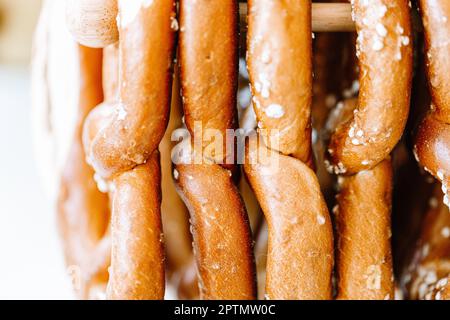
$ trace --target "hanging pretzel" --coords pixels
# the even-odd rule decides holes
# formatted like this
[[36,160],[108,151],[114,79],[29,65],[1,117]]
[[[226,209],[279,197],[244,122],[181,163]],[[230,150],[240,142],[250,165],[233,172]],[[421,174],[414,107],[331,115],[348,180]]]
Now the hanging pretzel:
[[119,91],[119,100],[116,104],[116,111],[104,125],[87,148],[88,159],[98,174],[104,178],[108,178],[116,174],[130,169],[145,162],[157,148],[163,136],[167,125],[171,85],[170,77],[173,55],[172,51],[174,40],[174,26],[175,8],[173,2],[145,1],[139,6],[123,1],[119,1],[120,62]]
[[119,1],[120,36],[119,47],[119,102],[102,104],[91,113],[85,124],[84,137],[85,149],[92,152],[90,159],[100,176],[107,177],[112,203],[112,217],[111,226],[112,248],[110,276],[108,287],[108,299],[162,299],[164,295],[164,255],[160,208],[161,204],[161,180],[158,145],[167,124],[171,87],[171,68],[174,39],[174,31],[171,25],[171,19],[174,15],[174,2],[160,0],[149,3],[145,2],[136,7],[125,1]]
[[[391,223],[392,171],[389,154],[402,135],[409,109],[409,103],[412,67],[411,29],[408,2],[401,0],[392,1],[382,0],[369,2],[360,0],[352,1],[354,17],[358,34],[357,48],[360,70],[360,89],[358,99],[350,99],[338,104],[328,120],[327,127],[332,133],[331,140],[328,151],[331,163],[330,170],[337,174],[356,174],[350,177],[339,177],[341,191],[337,197],[338,204],[334,209],[337,221],[337,261],[338,299],[394,299],[394,288],[390,239],[391,235]],[[393,72],[383,72],[381,68],[391,70]],[[383,99],[378,98],[383,93]]]
[[306,165],[312,162],[311,143],[311,99],[312,89],[311,24],[311,1],[295,1],[275,2],[267,0],[256,1],[252,0],[247,3],[249,7],[248,52],[248,66],[253,96],[253,104],[259,123],[259,138],[253,135],[248,143],[244,169],[268,222],[269,237],[266,278],[266,299],[331,299],[331,277],[333,261],[331,224],[327,208],[314,172]]
[[118,41],[119,35],[116,20],[118,11],[117,0],[66,0],[66,5],[67,25],[72,34],[79,43],[86,46],[96,48],[103,48]]
[[450,66],[450,59],[449,55],[450,47],[450,22],[447,21],[450,16],[450,3],[444,0],[432,1],[420,1],[426,43],[427,73],[432,100],[431,110],[419,126],[416,138],[416,143],[414,147],[415,154],[417,159],[424,168],[442,183],[442,190],[444,194],[444,203],[450,207],[450,129],[450,92],[448,88],[449,76],[447,71]]
[[407,1],[364,1],[354,0],[353,5],[353,15],[355,19],[358,34],[357,47],[357,55],[359,59],[360,73],[359,81],[361,94],[358,99],[358,106],[351,117],[338,126],[332,136],[328,149],[329,160],[331,164],[330,169],[337,174],[354,174],[360,171],[373,168],[388,156],[401,137],[405,126],[409,110],[410,88],[412,73],[412,44],[409,9]]
[[[186,126],[194,140],[200,139],[205,148],[200,149],[200,159],[193,153],[194,164],[177,164],[174,174],[174,178],[180,193],[190,211],[201,298],[207,299],[252,299],[256,298],[255,270],[250,229],[244,204],[233,182],[232,173],[228,169],[233,170],[234,156],[226,153],[232,140],[227,142],[227,129],[234,129],[236,125],[236,107],[238,36],[238,3],[234,0],[212,1],[180,1],[180,56],[181,78]],[[214,150],[210,150],[206,147],[212,138],[208,134],[208,130],[215,130],[222,140]],[[197,133],[198,125],[203,132]]]

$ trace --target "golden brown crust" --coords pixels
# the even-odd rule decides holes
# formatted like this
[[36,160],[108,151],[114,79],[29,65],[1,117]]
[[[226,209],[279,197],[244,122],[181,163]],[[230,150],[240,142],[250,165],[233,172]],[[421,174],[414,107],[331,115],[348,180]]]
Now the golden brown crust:
[[161,177],[159,159],[159,152],[155,151],[145,164],[120,174],[112,180],[112,206],[111,231],[112,243],[110,277],[108,285],[108,299],[127,299],[138,300],[163,299],[165,290],[164,253],[164,239],[162,228],[160,207],[161,201]]
[[101,50],[89,49],[79,45],[78,50],[80,70],[79,107],[77,117],[77,122],[71,147],[64,167],[61,174],[60,189],[57,202],[57,215],[59,231],[63,240],[63,244],[66,260],[66,264],[70,267],[78,267],[81,273],[81,288],[77,293],[80,298],[89,298],[92,294],[91,289],[98,285],[105,285],[108,278],[107,269],[109,265],[109,256],[110,241],[107,231],[109,224],[109,203],[108,196],[99,191],[94,180],[94,172],[85,161],[85,155],[82,143],[82,129],[85,117],[103,98],[101,83],[101,68],[102,54]]
[[448,278],[450,274],[450,215],[449,208],[439,201],[440,193],[439,186],[436,184],[433,194],[429,201],[429,207],[425,217],[422,223],[419,237],[414,249],[414,254],[409,265],[408,270],[403,280],[406,284],[410,299],[449,299],[448,293],[449,285]]
[[66,16],[68,28],[79,44],[94,48],[103,48],[118,41],[119,34],[116,22],[117,13],[118,11],[117,4],[117,0],[66,0]]
[[[108,299],[163,299],[165,287],[164,247],[161,220],[161,174],[159,154],[157,148],[164,133],[167,122],[171,85],[170,76],[173,35],[170,24],[174,4],[164,1],[143,2],[136,8],[129,2],[119,2],[121,18],[121,37],[119,43],[119,54],[113,46],[106,48],[104,65],[106,101],[92,111],[84,124],[84,147],[95,155],[88,158],[99,176],[106,178],[104,182],[112,200],[112,219],[111,228],[112,246],[110,276],[107,295]],[[109,158],[111,154],[120,157],[123,161]],[[137,36],[132,34],[143,27],[146,32],[140,31]],[[140,154],[132,154],[139,149],[147,151]],[[121,148],[128,145],[130,149],[123,153]],[[136,156],[134,164],[127,160]],[[145,140],[145,136],[151,136],[152,141]],[[154,32],[157,28],[160,32]]]
[[119,1],[120,30],[119,57],[120,57],[119,96],[120,101],[116,105],[116,111],[104,127],[103,126],[87,149],[87,153],[91,163],[100,176],[107,178],[145,162],[157,147],[164,134],[168,121],[171,86],[172,64],[174,40],[174,32],[172,25],[175,7],[173,1],[155,0],[150,3],[143,2],[135,13],[133,5],[125,1]]
[[337,225],[337,265],[338,287],[338,299],[363,300],[389,300],[394,298],[394,290],[392,260],[390,239],[391,233],[392,169],[390,158],[381,163],[372,170],[362,171],[353,176],[339,178],[340,191],[337,200],[338,205],[334,211]]
[[315,174],[307,165],[312,163],[311,134],[312,59],[311,54],[311,1],[290,1],[276,2],[267,0],[257,1],[250,0],[248,4],[249,8],[248,51],[248,66],[253,96],[253,105],[259,124],[259,135],[251,137],[247,146],[244,169],[268,222],[269,231],[266,276],[266,299],[331,299],[331,277],[333,262],[332,230],[327,208]]
[[450,65],[449,50],[450,25],[446,18],[450,15],[450,2],[438,0],[436,1],[420,1],[422,16],[424,27],[426,43],[427,72],[432,101],[431,112],[427,114],[418,129],[414,148],[416,159],[420,162],[422,166],[442,183],[442,190],[444,193],[444,203],[450,207],[450,191],[449,189],[450,183],[450,92],[448,89],[448,72],[446,71]]
[[[253,105],[261,128],[267,129],[263,135],[266,143],[269,148],[275,149],[286,155],[291,155],[305,162],[311,161],[311,101],[312,97],[311,6],[310,1],[277,1],[263,0],[259,1],[249,0],[248,5],[248,66],[253,98]],[[278,139],[278,143],[271,140]]]
[[434,1],[420,0],[420,10],[423,22],[426,45],[427,74],[431,93],[435,109],[435,116],[439,121],[450,124],[450,91],[448,86],[450,79],[448,72],[450,68],[450,58],[449,54],[450,48],[450,44],[449,40],[450,36],[450,2],[446,0],[438,0]]
[[427,64],[427,72],[432,100],[431,111],[427,114],[418,128],[415,142],[414,151],[416,158],[424,168],[428,172],[441,182],[444,195],[443,203],[436,199],[439,195],[438,187],[435,193],[434,204],[430,209],[423,223],[422,230],[410,268],[408,276],[410,299],[450,299],[450,250],[448,238],[450,237],[449,202],[450,192],[449,188],[450,182],[450,96],[447,88],[448,76],[445,70],[449,63],[448,53],[450,30],[448,26],[447,17],[450,12],[450,3],[445,1],[421,1],[420,3],[425,32]]
[[192,230],[194,241],[194,250],[196,257],[199,274],[199,286],[202,299],[256,299],[255,270],[250,229],[246,211],[241,198],[233,182],[230,171],[217,165],[202,164],[200,165],[176,165],[175,178],[180,195],[189,209],[191,216]]
[[275,151],[267,149],[262,141],[257,144],[257,138],[253,135],[248,143],[246,160],[244,166],[245,172],[267,219],[269,231],[269,241],[267,259],[266,298],[271,299],[331,299],[331,276],[333,265],[333,239],[331,223],[326,205],[320,190],[318,181],[314,173],[307,165],[295,158],[282,155]]
[[[232,173],[224,168],[234,168],[234,151],[230,149],[235,141],[226,141],[227,129],[234,129],[236,125],[236,106],[238,42],[237,1],[232,0],[214,1],[199,0],[197,1],[181,1],[180,12],[180,72],[186,125],[193,139],[194,146],[193,159],[194,164],[178,164],[174,172],[179,192],[190,212],[194,242],[194,251],[197,263],[200,294],[203,299],[256,299],[255,270],[248,219],[244,204],[232,180]],[[219,146],[223,150],[204,148],[211,144],[212,137],[206,135],[206,130],[214,130],[214,139],[221,138]],[[202,158],[198,159],[197,144],[199,139],[204,145],[200,150]],[[233,151],[230,155],[223,151]]]
[[[194,127],[201,125],[203,146],[204,148],[211,142],[212,138],[205,135],[207,129],[217,130],[222,136],[224,151],[227,143],[226,138],[226,129],[234,128],[236,124],[236,102],[238,59],[238,2],[234,0],[211,1],[207,0],[180,1],[180,59],[181,83],[186,126],[190,132],[194,132]],[[209,154],[208,150],[204,150],[204,157],[216,163],[226,162],[227,154]],[[233,154],[229,154],[227,163],[232,164],[234,159]]]
[[416,137],[415,152],[417,159],[427,172],[431,173],[435,177],[442,183],[442,190],[444,193],[444,203],[449,207],[450,187],[450,132],[450,124],[448,124],[441,122],[435,118],[435,113],[431,111],[425,118],[419,126]]
[[358,106],[353,117],[348,121],[338,126],[331,139],[328,150],[329,159],[332,165],[342,174],[354,174],[362,170],[373,168],[388,156],[401,137],[405,126],[409,110],[410,90],[412,74],[412,41],[408,1],[402,0],[385,0],[369,1],[355,0],[353,12],[355,17],[358,34],[358,41],[357,54],[359,58],[360,76],[359,80],[360,88]]

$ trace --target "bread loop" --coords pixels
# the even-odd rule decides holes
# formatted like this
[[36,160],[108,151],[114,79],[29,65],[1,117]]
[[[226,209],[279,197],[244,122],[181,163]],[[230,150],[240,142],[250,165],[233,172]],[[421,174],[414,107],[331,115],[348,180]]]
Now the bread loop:
[[107,293],[108,299],[163,299],[165,290],[164,237],[162,232],[161,213],[161,170],[158,146],[164,134],[167,123],[171,89],[171,69],[174,40],[174,31],[170,24],[174,11],[174,2],[161,1],[144,2],[137,7],[127,1],[119,1],[120,30],[119,53],[112,47],[105,49],[105,62],[104,73],[110,76],[104,85],[107,96],[105,102],[92,111],[85,123],[84,134],[85,148],[90,155],[89,160],[102,180],[112,200],[111,226],[112,243],[110,275]]
[[338,299],[394,299],[394,290],[392,256],[390,240],[391,234],[392,169],[389,155],[401,137],[408,117],[412,73],[412,43],[409,8],[407,1],[400,0],[392,1],[383,0],[371,1],[356,0],[352,2],[353,15],[358,33],[356,54],[359,60],[359,95],[357,99],[349,98],[339,103],[330,115],[326,127],[331,136],[326,161],[329,171],[338,174],[339,190],[337,197],[337,204],[333,209],[337,223],[337,261]]
[[333,240],[331,224],[328,211],[315,174],[307,165],[312,163],[311,134],[312,59],[311,46],[311,1],[291,1],[277,2],[266,0],[257,1],[251,0],[248,4],[248,67],[253,97],[253,106],[257,116],[259,133],[248,140],[244,170],[267,219],[269,232],[266,278],[266,299],[331,299],[331,277],[333,265]]
[[328,159],[330,163],[330,170],[338,174],[351,175],[363,170],[372,169],[387,157],[393,149],[401,137],[408,117],[412,71],[412,42],[410,16],[408,1],[400,0],[391,1],[387,0],[366,1],[356,0],[353,3],[353,16],[355,20],[358,34],[357,45],[357,53],[360,68],[358,105],[350,119],[340,124],[332,134],[328,149]]
[[89,161],[93,166],[97,174],[104,178],[110,178],[114,175],[145,163],[157,148],[164,134],[168,121],[172,74],[172,67],[174,40],[174,30],[172,24],[175,14],[175,8],[174,1],[167,1],[157,0],[152,2],[143,2],[138,8],[133,3],[125,1],[119,1],[120,40],[119,45],[119,101],[115,102],[115,111],[105,123],[91,142],[86,150]]
[[[236,103],[238,60],[238,2],[234,0],[212,1],[203,0],[191,1],[180,1],[180,46],[179,50],[182,94],[186,126],[194,140],[203,143],[198,154],[192,153],[191,162],[177,163],[174,172],[174,177],[179,193],[190,211],[194,246],[194,253],[197,261],[200,295],[202,299],[256,299],[255,269],[250,228],[244,204],[232,178],[232,171],[235,167],[235,150],[228,148],[235,144],[233,135],[227,135],[227,131],[235,129],[237,124]],[[215,139],[222,139],[214,149],[207,148],[213,138],[208,133],[215,133]]]

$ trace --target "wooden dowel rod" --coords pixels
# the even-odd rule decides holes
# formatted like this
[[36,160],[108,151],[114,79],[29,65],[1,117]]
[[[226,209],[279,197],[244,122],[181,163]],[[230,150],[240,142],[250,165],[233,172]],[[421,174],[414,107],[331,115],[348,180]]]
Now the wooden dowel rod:
[[[352,20],[351,15],[351,7],[350,3],[312,3],[312,32],[342,32],[355,31],[355,24]],[[247,3],[240,3],[240,17],[242,26],[246,25],[247,17]]]

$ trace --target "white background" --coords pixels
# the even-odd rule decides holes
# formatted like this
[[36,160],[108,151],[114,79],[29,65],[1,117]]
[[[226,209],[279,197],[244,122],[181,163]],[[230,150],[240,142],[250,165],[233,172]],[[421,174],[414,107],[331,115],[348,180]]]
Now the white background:
[[57,232],[55,216],[47,199],[44,194],[42,185],[38,178],[36,165],[34,160],[31,133],[31,110],[28,67],[0,65],[0,203],[0,299],[73,299],[69,279],[66,274]]

